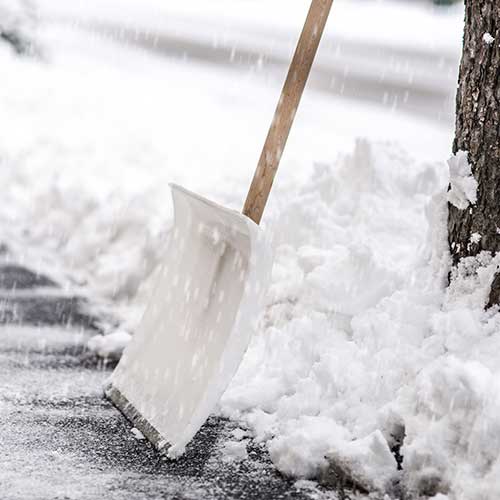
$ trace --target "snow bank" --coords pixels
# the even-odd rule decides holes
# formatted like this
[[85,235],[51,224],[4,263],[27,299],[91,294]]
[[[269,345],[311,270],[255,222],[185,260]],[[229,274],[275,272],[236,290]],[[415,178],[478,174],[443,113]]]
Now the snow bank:
[[[454,498],[496,498],[499,482],[494,477],[497,468],[498,368],[494,357],[500,346],[499,315],[482,312],[498,260],[486,254],[461,264],[452,276],[452,285],[445,291],[449,260],[446,238],[446,178],[444,165],[415,165],[392,145],[372,145],[359,140],[353,154],[333,166],[319,166],[306,187],[289,199],[289,206],[276,219],[277,258],[273,283],[261,331],[252,344],[237,375],[222,401],[221,411],[251,429],[256,439],[267,442],[274,463],[286,474],[306,478],[316,477],[334,464],[367,490],[390,491],[397,480],[417,494],[449,494]],[[398,473],[396,460],[389,450],[403,440],[403,473]]]
[[[127,304],[120,312],[133,323],[141,312],[142,303],[134,311],[129,302],[136,298],[161,257],[172,214],[168,182],[176,182],[228,206],[240,209],[275,105],[281,81],[275,87],[260,76],[221,69],[214,73],[202,65],[169,60],[126,45],[122,46],[100,37],[67,28],[41,26],[38,36],[46,51],[46,63],[15,59],[7,48],[0,46],[0,61],[6,72],[0,88],[0,103],[5,112],[0,115],[0,166],[3,184],[8,185],[0,218],[3,237],[15,258],[35,263],[70,287],[82,286],[111,301]],[[450,132],[432,123],[392,113],[380,113],[380,109],[337,99],[332,105],[329,96],[309,93],[293,128],[297,139],[289,141],[282,165],[282,172],[270,201],[270,212],[280,205],[279,191],[306,179],[311,169],[311,151],[323,151],[314,155],[318,160],[352,148],[353,133],[379,138],[389,129],[395,139],[428,157],[436,157],[445,147],[423,148],[431,138],[440,137],[436,144],[445,143]],[[339,248],[346,263],[357,258],[360,272],[378,273],[370,268],[370,255],[350,254]],[[336,113],[324,113],[325,106],[335,105]],[[303,249],[303,261],[316,258]],[[363,299],[369,303],[374,297],[368,295]]]
[[409,419],[408,436],[409,444],[405,450],[405,467],[410,478],[410,487],[421,493],[432,495],[440,490],[453,492],[455,499],[497,499],[500,492],[498,477],[500,462],[498,454],[500,443],[500,423],[498,417],[500,410],[500,388],[498,374],[488,368],[482,362],[461,360],[451,355],[431,363],[421,371],[413,389],[414,417]]
[[277,248],[273,282],[261,333],[256,337],[237,375],[222,401],[222,413],[242,421],[253,430],[257,440],[267,441],[273,459],[282,472],[301,477],[315,477],[328,466],[328,458],[339,461],[368,487],[382,489],[397,476],[397,462],[389,451],[390,436],[395,420],[394,399],[400,389],[411,382],[420,368],[418,353],[426,334],[429,309],[438,307],[439,295],[433,296],[415,289],[413,272],[420,258],[418,250],[425,239],[427,224],[424,207],[431,196],[446,184],[439,166],[414,164],[402,151],[390,144],[374,146],[359,139],[352,155],[343,158],[335,165],[318,165],[313,176],[304,188],[289,195],[285,209],[277,215],[273,225]]

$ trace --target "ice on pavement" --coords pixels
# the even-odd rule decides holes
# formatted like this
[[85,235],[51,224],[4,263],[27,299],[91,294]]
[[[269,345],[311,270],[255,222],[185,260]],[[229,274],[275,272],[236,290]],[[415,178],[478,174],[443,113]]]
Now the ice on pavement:
[[[403,428],[404,481],[417,492],[465,500],[496,499],[500,493],[498,448],[500,316],[482,310],[498,260],[487,254],[463,261],[445,290],[449,261],[445,228],[449,174],[446,165],[452,128],[391,112],[381,106],[348,102],[311,92],[304,100],[264,220],[264,229],[273,235],[276,255],[272,284],[258,334],[254,337],[238,373],[220,403],[219,412],[233,419],[257,441],[266,445],[281,472],[300,478],[316,477],[333,459],[371,489],[385,489],[399,474],[395,458],[388,452]],[[173,214],[166,185],[173,180],[234,209],[241,206],[279,90],[253,72],[211,71],[202,64],[162,59],[137,49],[120,47],[109,41],[56,25],[41,29],[39,35],[48,50],[48,63],[15,59],[8,49],[0,45],[0,60],[7,76],[0,87],[1,116],[0,158],[3,180],[10,188],[5,194],[0,226],[12,255],[33,261],[109,302],[132,332],[142,311],[156,266],[161,258]],[[459,204],[475,201],[469,171],[454,179]],[[437,40],[432,50],[442,50]]]

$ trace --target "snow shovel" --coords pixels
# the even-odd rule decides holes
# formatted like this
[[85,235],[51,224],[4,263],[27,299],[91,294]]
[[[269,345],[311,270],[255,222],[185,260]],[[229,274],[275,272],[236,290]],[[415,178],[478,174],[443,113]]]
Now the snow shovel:
[[174,209],[174,222],[164,260],[157,274],[156,286],[137,331],[128,345],[105,390],[106,396],[158,450],[172,458],[180,455],[213,410],[235,373],[247,348],[259,317],[271,270],[271,252],[259,225],[288,136],[333,0],[313,0],[286,79],[282,92],[242,213],[235,212],[175,185],[171,185]]

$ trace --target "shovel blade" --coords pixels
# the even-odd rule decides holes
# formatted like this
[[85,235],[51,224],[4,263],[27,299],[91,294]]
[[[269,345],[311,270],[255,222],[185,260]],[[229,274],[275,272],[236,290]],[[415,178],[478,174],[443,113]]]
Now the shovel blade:
[[173,184],[172,193],[174,205],[174,223],[164,260],[156,276],[157,281],[151,298],[137,331],[126,348],[105,392],[107,396],[157,448],[171,457],[179,456],[213,410],[235,373],[247,348],[261,311],[263,298],[269,282],[272,260],[268,245],[259,227],[245,216],[216,204]]

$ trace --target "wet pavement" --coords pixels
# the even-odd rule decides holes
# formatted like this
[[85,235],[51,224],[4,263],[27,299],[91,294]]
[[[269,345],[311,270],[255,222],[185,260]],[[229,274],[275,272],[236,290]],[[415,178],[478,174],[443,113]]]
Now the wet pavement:
[[248,459],[239,463],[224,454],[224,442],[236,439],[230,435],[237,424],[213,416],[199,432],[181,459],[170,461],[163,458],[145,441],[135,437],[128,422],[102,395],[102,387],[112,368],[92,356],[86,349],[86,342],[99,331],[99,319],[91,314],[87,298],[65,294],[52,279],[19,266],[0,266],[0,419],[0,497],[7,500],[24,499],[219,499],[308,499],[337,498],[334,493],[307,482],[299,483],[284,477],[274,468],[264,447],[249,440]]

